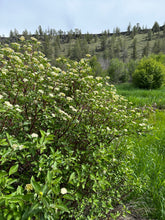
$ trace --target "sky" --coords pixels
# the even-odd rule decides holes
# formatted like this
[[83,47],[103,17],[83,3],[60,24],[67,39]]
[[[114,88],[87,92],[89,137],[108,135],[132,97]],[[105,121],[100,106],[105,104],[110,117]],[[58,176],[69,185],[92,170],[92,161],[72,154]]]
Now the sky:
[[44,31],[49,28],[55,29],[57,31],[61,29],[66,32],[71,30],[80,29],[82,33],[100,33],[106,30],[110,30],[111,34],[116,27],[120,28],[120,31],[126,31],[130,22],[132,27],[138,23],[143,27],[151,28],[156,20],[160,25],[165,25],[165,15],[164,11],[165,5],[165,0],[0,0],[0,36],[8,36],[11,29],[12,30],[17,29],[20,34],[26,29],[33,34],[40,24]]

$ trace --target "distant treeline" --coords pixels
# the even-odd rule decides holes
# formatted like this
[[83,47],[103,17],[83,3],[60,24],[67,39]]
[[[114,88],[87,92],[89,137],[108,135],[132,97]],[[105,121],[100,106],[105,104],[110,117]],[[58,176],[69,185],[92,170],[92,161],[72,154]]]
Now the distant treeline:
[[[116,71],[114,71],[114,81],[122,81],[131,79],[131,70],[136,62],[145,56],[148,56],[152,54],[165,53],[165,25],[161,26],[156,21],[151,28],[143,27],[138,23],[132,27],[130,22],[125,32],[121,32],[119,27],[114,28],[111,33],[110,30],[106,30],[99,34],[82,33],[80,29],[71,30],[67,32],[60,30],[56,31],[55,29],[48,29],[44,30],[40,25],[33,35],[27,29],[20,33],[15,29],[10,31],[9,37],[0,37],[0,42],[3,44],[9,44],[13,42],[18,42],[21,35],[28,39],[33,36],[41,42],[41,50],[47,57],[53,65],[56,65],[56,58],[60,56],[66,57],[78,61],[82,58],[87,54],[91,54],[94,58],[91,62],[95,69],[97,75],[100,75],[111,70],[112,73],[112,67],[119,70],[117,76],[122,75],[119,77],[115,78]],[[119,65],[122,72],[118,69]]]

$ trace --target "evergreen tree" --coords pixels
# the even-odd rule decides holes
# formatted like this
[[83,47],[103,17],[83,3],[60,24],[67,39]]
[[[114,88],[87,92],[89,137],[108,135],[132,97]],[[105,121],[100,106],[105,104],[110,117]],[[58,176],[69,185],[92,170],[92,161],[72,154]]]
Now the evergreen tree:
[[152,32],[151,28],[148,32],[147,40],[150,41],[152,40]]
[[129,36],[131,32],[131,24],[130,22],[127,28],[127,32]]
[[101,51],[104,51],[106,48],[106,42],[107,38],[106,35],[102,35],[100,41],[101,39]]
[[79,39],[77,39],[72,49],[70,58],[74,60],[75,60],[79,61],[82,57],[82,53]]
[[137,58],[137,40],[138,39],[134,38],[132,46],[133,50],[132,55],[132,57],[135,61]]
[[26,40],[28,36],[28,30],[26,28],[22,33],[22,34],[25,38]]
[[12,38],[14,37],[14,34],[12,30],[10,30],[9,37]]
[[107,50],[106,54],[107,52],[107,59],[109,56],[110,59],[114,58],[115,54],[115,39],[112,35],[112,38],[108,41]]
[[125,64],[117,58],[115,58],[111,60],[110,63],[109,67],[107,71],[108,74],[113,83],[125,82],[127,79],[127,71],[125,67]]
[[158,54],[160,51],[161,53],[161,43],[159,38],[158,40],[156,40],[152,49],[152,51],[153,53]]
[[38,30],[39,35],[42,36],[43,36],[44,33],[42,29],[41,25],[39,25]]
[[159,35],[160,27],[157,21],[156,21],[153,26],[152,29],[153,33],[158,33]]
[[82,57],[86,57],[84,56],[89,53],[89,49],[87,40],[85,39],[84,39],[80,40],[80,42],[81,51],[82,55],[81,53]]
[[149,43],[148,41],[146,45],[143,49],[142,55],[143,57],[146,56],[146,58],[149,54]]
[[137,26],[133,26],[132,32],[131,35],[132,39],[136,36],[137,32]]
[[163,30],[163,35],[165,38],[165,25],[164,23]]

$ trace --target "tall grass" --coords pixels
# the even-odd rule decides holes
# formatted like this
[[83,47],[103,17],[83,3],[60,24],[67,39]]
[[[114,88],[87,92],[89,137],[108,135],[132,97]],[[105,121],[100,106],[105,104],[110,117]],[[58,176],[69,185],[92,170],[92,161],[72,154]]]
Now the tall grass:
[[[140,181],[140,190],[138,195],[135,196],[139,199],[139,204],[143,204],[146,210],[147,207],[148,215],[153,219],[165,219],[165,125],[165,111],[157,111],[149,117],[149,122],[154,125],[153,127],[153,131],[145,136],[139,139],[133,141],[133,149],[134,157],[131,162],[134,173],[135,181]],[[137,194],[136,190],[134,193]]]
[[149,106],[153,106],[160,109],[164,109],[165,107],[165,87],[161,87],[160,89],[152,90],[139,89],[128,83],[126,83],[117,85],[116,86],[118,93],[124,96],[135,105],[138,106],[145,106],[145,105]]
[[150,113],[148,118],[149,122],[153,127],[152,131],[143,136],[142,136],[137,139],[132,140],[132,149],[133,155],[131,163],[132,169],[134,174],[133,178],[135,183],[135,185],[139,185],[139,188],[136,188],[132,194],[133,198],[137,205],[136,208],[138,210],[143,210],[143,213],[145,213],[147,219],[156,219],[165,220],[165,111],[163,110],[165,107],[165,87],[155,90],[146,90],[138,89],[127,83],[128,84],[122,84],[117,86],[118,93],[124,96],[135,105],[138,107],[147,106],[154,106],[155,111]]

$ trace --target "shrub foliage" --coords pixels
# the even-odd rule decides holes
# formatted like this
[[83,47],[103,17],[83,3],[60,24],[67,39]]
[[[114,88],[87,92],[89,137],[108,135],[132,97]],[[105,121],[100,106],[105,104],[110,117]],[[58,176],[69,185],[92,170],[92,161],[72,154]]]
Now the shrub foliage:
[[12,43],[10,47],[0,47],[0,162],[0,219],[51,219],[100,219],[106,216],[114,217],[122,213],[117,213],[116,208],[131,191],[131,171],[128,160],[131,156],[127,136],[140,134],[146,127],[139,109],[135,109],[121,96],[117,95],[115,87],[109,84],[106,78],[98,77],[94,78],[87,58],[81,59],[80,62],[70,61],[60,57],[57,61],[61,64],[61,68],[53,67],[39,49],[40,43],[34,38],[28,41],[21,37],[19,43]]
[[151,57],[147,58],[145,58],[141,60],[133,74],[133,80],[134,84],[140,88],[149,89],[153,89],[160,88],[161,86],[164,82],[165,71],[165,67],[162,64]]

